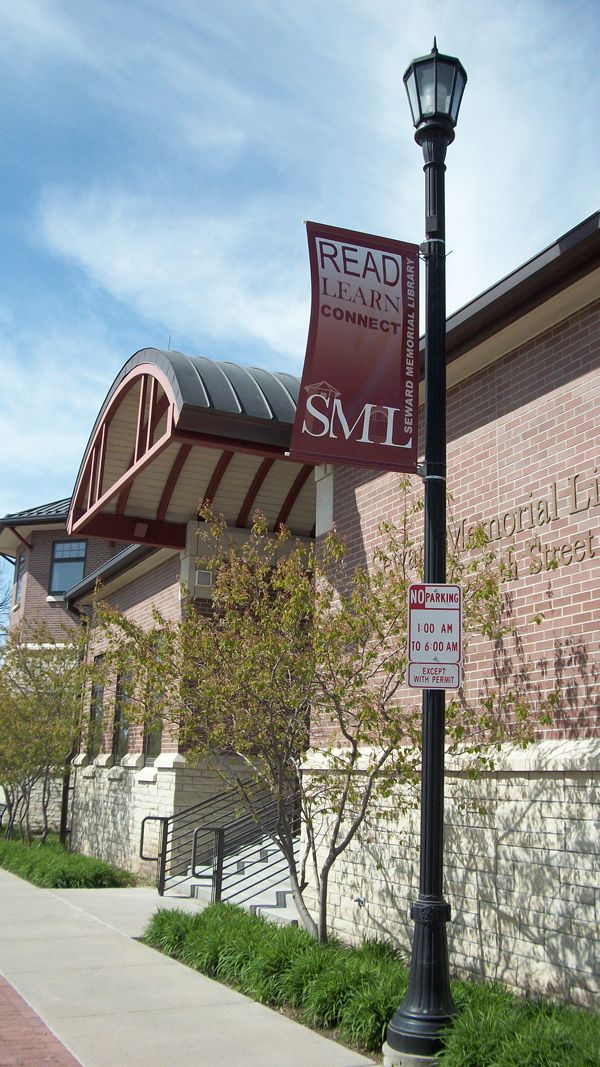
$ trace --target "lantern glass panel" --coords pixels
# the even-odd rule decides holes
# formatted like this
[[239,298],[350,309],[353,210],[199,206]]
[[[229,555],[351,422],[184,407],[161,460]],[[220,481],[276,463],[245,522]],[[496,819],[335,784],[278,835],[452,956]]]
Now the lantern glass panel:
[[421,113],[423,117],[434,115],[436,110],[435,87],[435,64],[433,61],[424,63],[417,68],[418,89],[421,106]]
[[455,68],[453,64],[447,63],[442,61],[437,63],[437,111],[450,116],[453,84],[454,84]]
[[415,71],[413,67],[405,82],[414,125],[416,126],[420,120],[420,113]]
[[466,82],[466,77],[462,69],[459,66],[456,70],[456,78],[450,113],[451,121],[456,124],[459,110]]

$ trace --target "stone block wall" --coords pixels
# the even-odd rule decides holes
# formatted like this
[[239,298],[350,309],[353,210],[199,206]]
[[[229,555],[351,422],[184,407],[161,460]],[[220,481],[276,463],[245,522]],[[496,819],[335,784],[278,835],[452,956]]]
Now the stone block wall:
[[[522,993],[545,994],[586,1007],[597,1007],[600,990],[600,855],[597,842],[600,813],[600,741],[594,740],[540,742],[523,751],[507,749],[499,755],[495,769],[472,781],[458,765],[448,767],[445,815],[445,895],[452,908],[452,922],[447,926],[452,973],[498,980]],[[417,805],[402,818],[383,819],[383,805],[393,811],[393,797],[374,811],[369,829],[336,862],[330,876],[329,915],[331,929],[345,939],[355,941],[366,935],[393,940],[409,951],[413,925],[409,917],[410,903],[418,893],[419,814]],[[317,910],[314,888],[306,892],[310,908]]]
[[[172,815],[176,786],[177,769],[169,766],[160,769],[125,766],[110,767],[93,765],[77,767],[74,777],[71,846],[74,850],[103,859],[152,880],[156,877],[156,863],[141,861],[139,854],[142,818],[149,815],[164,816]],[[159,823],[149,823],[146,838],[145,851],[147,855],[156,855],[159,841]]]
[[[71,843],[74,850],[99,857],[152,880],[156,877],[156,862],[142,860],[139,855],[142,821],[147,816],[170,816],[187,808],[216,797],[231,787],[209,766],[188,767],[183,756],[172,752],[164,752],[149,766],[140,766],[142,757],[128,754],[119,765],[112,766],[102,753],[93,764],[87,765],[84,757],[79,757],[79,766],[75,768]],[[144,854],[156,857],[159,847],[160,823],[152,821],[147,823],[144,835]],[[191,858],[191,846],[187,842],[183,854],[170,853],[174,862],[184,861],[186,866]],[[206,844],[212,850],[212,834]]]

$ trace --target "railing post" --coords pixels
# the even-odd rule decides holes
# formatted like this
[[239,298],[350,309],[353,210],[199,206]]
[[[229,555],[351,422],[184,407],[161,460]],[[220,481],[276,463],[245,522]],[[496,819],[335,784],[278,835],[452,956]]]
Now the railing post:
[[221,902],[222,890],[224,855],[224,845],[225,831],[221,828],[215,828],[214,833],[213,865],[212,884],[211,903]]
[[166,866],[168,838],[168,818],[164,816],[161,820],[160,843],[160,847],[158,860],[157,883],[158,894],[162,897],[164,895],[166,880]]

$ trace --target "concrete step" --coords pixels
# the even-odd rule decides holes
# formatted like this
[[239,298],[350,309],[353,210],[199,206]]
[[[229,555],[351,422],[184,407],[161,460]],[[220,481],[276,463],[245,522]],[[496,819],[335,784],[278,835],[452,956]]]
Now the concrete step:
[[236,873],[244,873],[254,867],[265,868],[268,863],[268,858],[260,858],[256,859],[238,859],[236,862]]
[[[255,842],[225,857],[222,888],[223,898],[248,909],[253,913],[279,923],[298,925],[299,921],[297,910],[294,903],[285,861],[280,851],[269,838],[265,837],[263,843]],[[213,863],[198,865],[193,876],[189,867],[187,880],[172,889],[179,895],[189,891],[190,898],[204,904],[210,902],[212,891]],[[168,884],[165,895],[169,895]]]
[[[289,890],[282,893],[266,893],[257,898],[252,902],[245,902],[238,905],[245,908],[251,913],[282,925],[291,925],[296,926],[300,925],[298,913]],[[190,888],[190,899],[196,901],[204,906],[211,901],[211,890],[207,886],[192,884]],[[286,898],[282,904],[281,897]],[[279,895],[279,903],[277,899]],[[232,903],[236,903],[235,899]]]
[[251,913],[285,925],[299,925],[299,916],[293,898],[291,888],[264,894],[259,898],[246,905]]

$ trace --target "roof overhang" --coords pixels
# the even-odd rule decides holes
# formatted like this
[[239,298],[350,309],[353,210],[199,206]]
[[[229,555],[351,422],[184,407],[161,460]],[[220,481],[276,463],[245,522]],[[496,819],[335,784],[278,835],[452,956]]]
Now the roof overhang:
[[600,297],[600,212],[597,212],[448,318],[446,337],[448,372],[448,387],[452,386],[539,335]]
[[248,527],[255,509],[260,509],[274,530],[285,523],[295,535],[312,535],[315,518],[315,489],[311,465],[292,462],[287,455],[300,382],[292,376],[146,348],[129,359],[112,385],[96,421],[80,467],[67,524],[69,533],[176,549],[185,548],[187,522],[196,518],[199,506],[206,500],[234,527]]
[[167,549],[159,549],[148,546],[134,544],[126,547],[66,592],[65,599],[70,606],[80,610],[93,604],[97,594],[97,588],[101,587],[103,599],[108,597],[141,576],[153,570],[172,555],[174,551]]
[[15,557],[21,547],[32,548],[30,539],[33,532],[41,528],[48,531],[61,531],[66,533],[67,501],[61,501],[61,505],[65,505],[61,512],[52,512],[48,506],[44,509],[37,509],[5,516],[0,521],[0,555],[7,557]]

